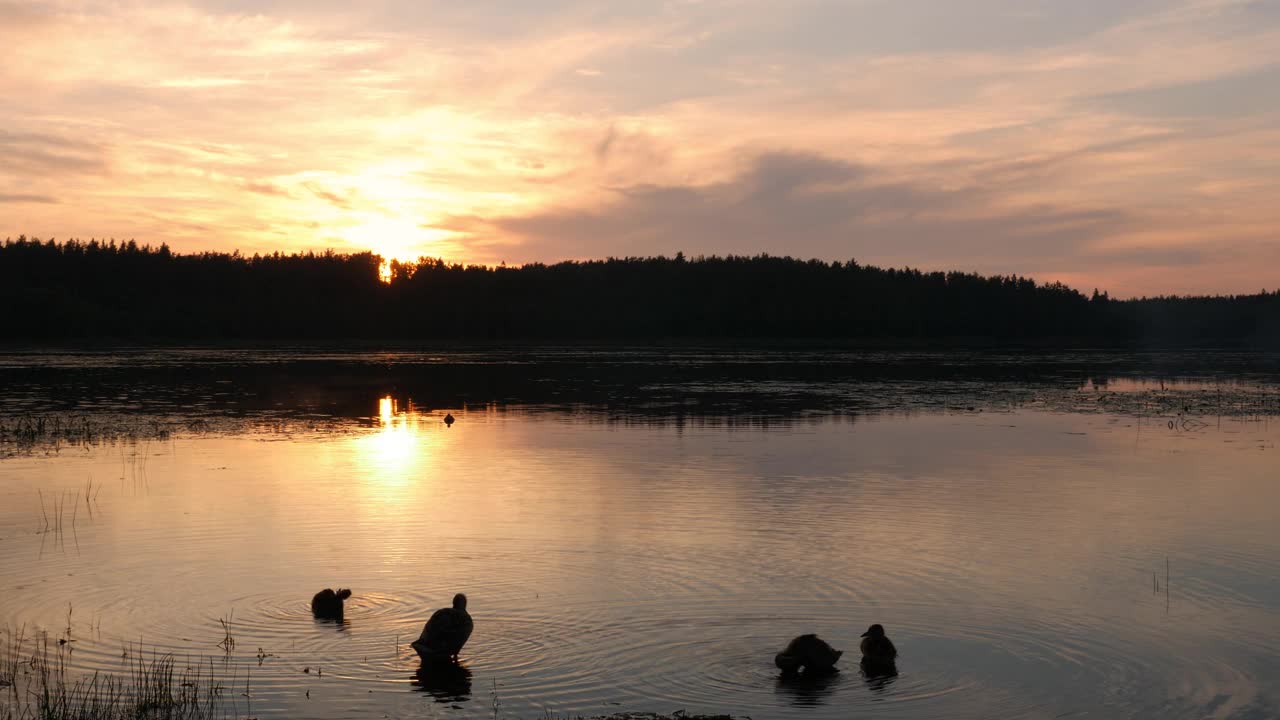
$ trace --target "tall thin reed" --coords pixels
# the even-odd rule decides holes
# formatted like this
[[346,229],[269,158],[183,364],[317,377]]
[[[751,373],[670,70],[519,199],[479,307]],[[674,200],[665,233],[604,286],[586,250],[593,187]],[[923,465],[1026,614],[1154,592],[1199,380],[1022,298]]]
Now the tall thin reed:
[[15,632],[5,630],[8,640],[0,649],[0,685],[7,690],[0,697],[0,720],[212,720],[240,717],[232,704],[221,696],[224,685],[212,661],[181,664],[169,653],[147,653],[140,647],[129,653],[130,663],[127,674],[121,677],[99,672],[77,676],[69,668],[69,652],[64,645],[51,645],[47,635],[33,643],[28,642],[22,630]]

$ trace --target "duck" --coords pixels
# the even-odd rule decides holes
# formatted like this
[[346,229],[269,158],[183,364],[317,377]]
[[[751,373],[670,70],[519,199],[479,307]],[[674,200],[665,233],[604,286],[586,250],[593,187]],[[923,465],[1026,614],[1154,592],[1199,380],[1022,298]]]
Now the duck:
[[467,599],[465,594],[459,593],[454,596],[451,607],[440,609],[434,612],[425,625],[420,637],[410,644],[423,660],[455,660],[472,633],[474,625],[473,621],[467,610]]
[[785,673],[794,673],[803,669],[807,672],[819,672],[831,670],[844,652],[837,650],[814,634],[806,634],[794,638],[783,651],[775,655],[775,665]]
[[862,663],[870,665],[883,666],[892,665],[895,661],[898,653],[893,643],[886,635],[884,627],[879,623],[871,625],[867,631],[863,633],[860,647],[862,654]]
[[454,424],[455,420],[454,416],[450,413],[447,413],[443,420],[446,425],[451,427],[452,424]]
[[343,620],[344,611],[343,602],[353,594],[350,589],[340,588],[336,592],[332,589],[326,588],[314,595],[311,601],[311,609],[314,616],[319,619]]

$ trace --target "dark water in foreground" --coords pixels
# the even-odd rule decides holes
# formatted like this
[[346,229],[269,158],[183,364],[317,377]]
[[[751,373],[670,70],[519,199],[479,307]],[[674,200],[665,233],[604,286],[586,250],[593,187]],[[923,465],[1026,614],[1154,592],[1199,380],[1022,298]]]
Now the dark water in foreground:
[[[120,672],[138,643],[196,661],[211,656],[219,673],[251,686],[237,707],[258,717],[494,717],[541,717],[544,712],[602,714],[624,710],[724,712],[762,718],[1272,718],[1280,716],[1280,461],[1274,383],[1262,359],[1092,356],[973,358],[948,364],[927,356],[680,356],[540,356],[532,363],[494,355],[383,356],[69,354],[2,354],[0,473],[0,627],[71,639],[74,668]],[[458,591],[467,592],[476,624],[460,677],[417,677],[411,642],[428,615]],[[808,684],[780,684],[771,655],[800,632],[815,632],[849,652],[838,675]],[[856,668],[857,636],[872,622],[883,622],[902,653],[898,677],[868,681]],[[320,587],[353,587],[344,628],[312,620],[307,600]],[[21,439],[16,428],[38,414],[78,418],[96,436]],[[236,650],[224,653],[222,620],[229,620]]]

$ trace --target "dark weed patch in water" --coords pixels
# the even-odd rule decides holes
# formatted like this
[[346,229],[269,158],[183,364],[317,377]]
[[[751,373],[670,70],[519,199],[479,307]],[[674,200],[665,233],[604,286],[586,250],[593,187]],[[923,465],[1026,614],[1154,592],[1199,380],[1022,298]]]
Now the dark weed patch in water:
[[0,410],[0,456],[36,450],[56,450],[61,447],[84,447],[144,440],[166,440],[176,433],[199,433],[207,423],[195,418],[182,421],[143,416],[123,417],[115,413],[85,413],[81,414],[53,413],[25,414],[7,418]]
[[[694,384],[645,387],[635,392],[636,397],[621,397],[609,402],[574,402],[571,398],[555,403],[492,402],[478,404],[481,411],[527,415],[568,414],[583,422],[617,425],[720,427],[770,426],[817,422],[833,417],[851,420],[882,415],[1012,413],[1023,409],[1076,414],[1103,414],[1126,417],[1143,424],[1189,434],[1228,422],[1261,423],[1280,416],[1280,386],[1185,387],[1128,392],[1030,384],[994,384],[940,381],[911,383],[864,382],[856,385],[792,386],[761,384],[756,387]],[[199,410],[205,417],[132,416],[113,411],[70,418],[54,413],[6,419],[0,408],[0,457],[58,453],[66,449],[108,446],[132,447],[140,462],[144,462],[147,444],[182,437],[235,434],[288,435],[303,433],[339,434],[377,426],[377,416],[341,412],[330,415],[277,409],[260,413],[236,408],[206,406]],[[396,405],[420,416],[444,415],[405,392]],[[370,393],[362,404],[365,413],[377,406],[380,396]],[[467,403],[454,407],[466,411]]]
[[0,456],[40,452],[55,453],[64,448],[163,441],[172,437],[208,433],[344,432],[378,424],[378,400],[388,398],[424,417],[480,407],[493,412],[568,413],[588,422],[653,425],[740,426],[803,423],[819,418],[924,413],[984,413],[1032,409],[1072,413],[1103,413],[1156,422],[1187,433],[1219,420],[1260,421],[1280,415],[1280,366],[1272,355],[1231,353],[930,353],[641,349],[601,351],[546,348],[519,351],[373,352],[179,350],[0,354],[8,383],[0,391]]

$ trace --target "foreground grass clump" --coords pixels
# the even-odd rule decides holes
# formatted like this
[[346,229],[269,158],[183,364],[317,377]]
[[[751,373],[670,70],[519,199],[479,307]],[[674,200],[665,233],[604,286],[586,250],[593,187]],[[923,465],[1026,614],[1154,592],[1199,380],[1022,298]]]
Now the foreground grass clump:
[[[140,647],[127,647],[121,658],[128,670],[119,676],[96,672],[82,677],[70,669],[72,643],[66,638],[50,638],[46,633],[33,641],[20,631],[0,630],[0,720],[228,720],[254,717],[247,675],[241,680],[220,675],[217,670],[228,666],[210,660],[193,664],[176,659],[172,654],[152,653],[149,658]],[[601,716],[563,716],[548,712],[539,720],[736,720],[728,715],[694,715],[678,711],[670,714],[624,712]]]
[[70,654],[69,643],[52,643],[47,636],[38,641],[28,642],[22,633],[4,632],[8,636],[0,663],[0,720],[219,720],[241,716],[237,703],[240,697],[248,698],[247,679],[243,686],[244,694],[236,694],[229,689],[232,683],[219,677],[212,663],[180,663],[170,654],[153,654],[148,658],[140,648],[127,652],[128,674],[119,677],[99,673],[73,678],[68,666]]

